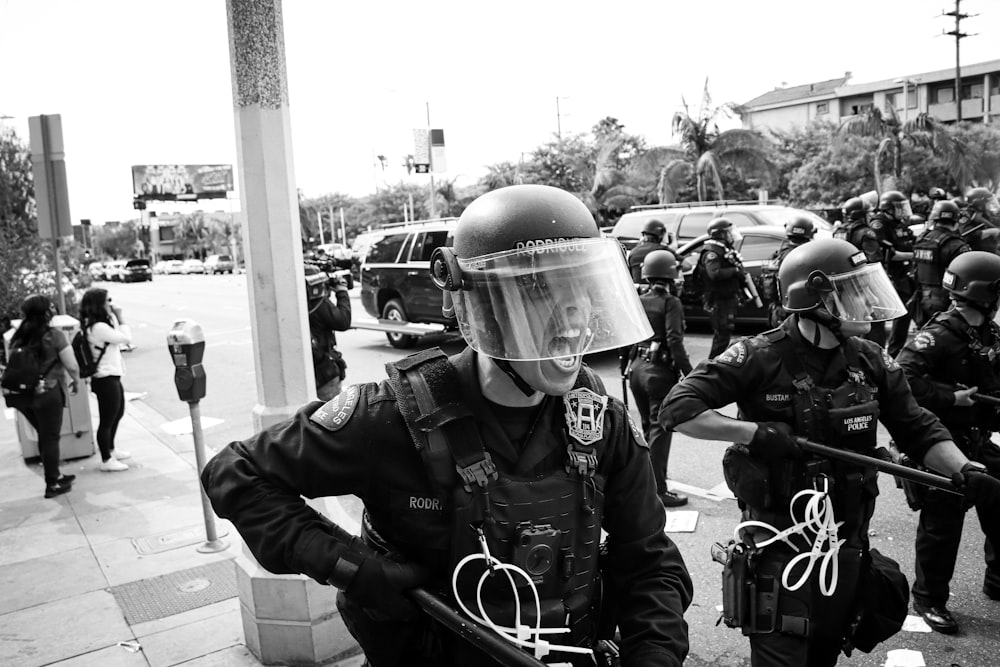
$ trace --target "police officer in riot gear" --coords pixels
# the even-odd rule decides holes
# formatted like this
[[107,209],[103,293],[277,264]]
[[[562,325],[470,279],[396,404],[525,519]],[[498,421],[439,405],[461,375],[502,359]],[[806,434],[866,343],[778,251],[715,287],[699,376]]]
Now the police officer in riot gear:
[[[881,239],[869,220],[868,207],[862,198],[856,197],[846,201],[843,207],[843,223],[834,230],[833,237],[847,241],[863,252],[870,263],[883,263],[886,258],[886,252]],[[885,345],[885,322],[872,322],[870,328],[865,337],[880,345]]]
[[807,215],[795,214],[786,222],[785,227],[786,238],[772,256],[762,271],[761,276],[762,292],[769,302],[769,323],[776,327],[787,315],[781,307],[777,284],[777,276],[782,261],[791,250],[813,239],[817,230],[813,222]]
[[667,482],[667,469],[673,432],[662,429],[657,419],[661,402],[680,377],[690,372],[692,367],[684,345],[684,322],[683,307],[679,297],[683,284],[677,259],[667,250],[657,250],[647,255],[642,267],[642,278],[649,286],[649,290],[639,297],[653,331],[651,338],[634,346],[631,357],[630,387],[641,417],[643,432],[649,447],[659,497],[664,507],[678,507],[686,504],[689,500],[682,494],[669,490]]
[[[260,563],[274,573],[299,572],[339,588],[338,609],[372,665],[496,665],[495,660],[417,612],[405,592],[423,584],[472,617],[486,607],[499,636],[554,661],[594,664],[589,652],[596,635],[598,588],[603,588],[603,610],[619,620],[622,666],[682,665],[689,647],[683,613],[691,601],[692,583],[677,547],[664,533],[665,513],[658,497],[645,441],[618,399],[607,396],[600,379],[582,362],[584,354],[629,346],[651,334],[617,241],[600,237],[588,208],[570,193],[543,185],[515,185],[486,193],[468,205],[457,223],[453,246],[435,250],[430,270],[469,347],[450,358],[435,348],[387,364],[388,379],[349,386],[333,402],[307,404],[295,417],[224,449],[206,467],[201,479],[217,513],[233,522]],[[366,507],[360,540],[313,511],[301,498],[346,495],[356,495]],[[501,632],[515,625],[517,598],[528,608],[527,632]],[[607,554],[599,558],[601,531],[607,532]],[[539,637],[534,628],[536,624],[560,633]],[[517,596],[507,574],[517,574]]]
[[909,310],[916,327],[921,327],[936,313],[948,309],[949,298],[942,285],[945,270],[954,258],[971,249],[959,232],[959,209],[952,201],[940,201],[932,209],[928,228],[918,237],[913,246],[913,252],[915,279],[915,293],[909,304]]
[[[900,191],[890,190],[881,194],[878,210],[868,224],[876,234],[881,245],[886,270],[897,292],[904,304],[912,297],[914,289],[911,274],[913,245],[915,240],[913,232],[909,229],[911,214],[910,203]],[[906,342],[911,321],[908,311],[893,322],[887,343],[887,349],[890,355],[894,357]]]
[[[796,438],[801,437],[829,446],[874,455],[878,419],[914,459],[947,476],[957,472],[968,501],[992,508],[1000,504],[1000,482],[974,470],[936,417],[916,404],[900,367],[879,346],[861,338],[873,321],[895,319],[904,308],[883,268],[843,239],[819,239],[792,250],[783,263],[778,277],[784,309],[792,313],[779,328],[737,342],[713,360],[699,366],[675,386],[659,411],[662,425],[697,438],[735,442],[723,459],[724,474],[742,509],[744,522],[738,527],[739,541],[730,546],[724,579],[734,585],[723,594],[724,618],[749,636],[753,666],[834,665],[841,650],[870,650],[899,630],[906,616],[907,584],[894,561],[869,548],[868,527],[878,492],[875,468],[805,455]],[[716,410],[736,402],[739,418],[729,418]]]
[[708,226],[709,239],[705,241],[696,269],[704,285],[704,307],[710,316],[710,323],[713,333],[713,340],[709,355],[710,360],[724,350],[729,344],[735,325],[735,317],[743,287],[745,272],[740,255],[735,248],[736,243],[740,236],[730,220],[720,217],[711,221]]
[[630,273],[635,284],[642,283],[641,271],[644,259],[649,253],[665,249],[670,251],[674,256],[679,258],[675,250],[664,243],[667,231],[663,222],[652,218],[645,223],[641,233],[642,239],[628,254],[627,260]]
[[1000,237],[1000,230],[997,226],[997,216],[1000,212],[1000,206],[995,195],[986,188],[977,187],[969,190],[966,195],[965,200],[967,205],[962,212],[960,223],[960,229],[962,236],[973,250],[979,250],[996,253],[998,249],[998,237]]
[[[994,321],[1000,301],[1000,256],[980,251],[971,251],[958,256],[948,266],[943,283],[952,300],[952,308],[935,316],[904,349],[898,358],[918,402],[941,419],[964,454],[994,477],[1000,476],[1000,452],[990,441],[991,432],[1000,429],[997,407],[974,402],[979,395],[996,395],[1000,388],[1000,329]],[[934,630],[947,634],[957,632],[959,625],[947,608],[950,581],[955,568],[966,508],[958,496],[935,489],[920,489],[905,481],[911,505],[920,510],[916,541],[916,576],[912,589],[914,608]],[[983,591],[991,599],[1000,600],[1000,564],[995,545],[988,537],[985,544],[986,570]],[[997,521],[997,515],[979,513],[979,519],[986,534],[996,533],[989,523]]]

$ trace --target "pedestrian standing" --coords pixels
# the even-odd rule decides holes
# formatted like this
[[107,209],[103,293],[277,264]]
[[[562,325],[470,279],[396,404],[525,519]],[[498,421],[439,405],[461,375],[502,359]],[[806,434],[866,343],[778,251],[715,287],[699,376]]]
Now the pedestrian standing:
[[[306,281],[308,315],[314,375],[318,399],[327,401],[340,394],[342,381],[346,378],[346,363],[337,346],[336,331],[347,331],[351,325],[352,312],[347,284],[343,278],[332,276],[310,265],[306,265]],[[331,301],[331,291],[336,302]]]
[[[35,355],[41,375],[36,389],[25,394],[5,394],[6,403],[20,412],[36,431],[39,456],[43,466],[45,485],[45,498],[51,498],[70,491],[75,475],[61,475],[59,464],[61,460],[60,443],[66,395],[67,377],[69,394],[77,394],[79,370],[69,342],[62,331],[51,326],[51,319],[57,312],[49,297],[37,294],[28,297],[21,303],[22,322],[12,336],[10,344],[11,351],[23,347],[24,353]],[[7,361],[13,364],[12,358]]]
[[683,307],[679,297],[683,284],[676,258],[667,250],[658,250],[647,254],[640,275],[650,289],[640,296],[640,301],[653,331],[652,337],[633,346],[630,387],[640,414],[643,432],[650,449],[650,458],[655,476],[657,493],[665,508],[684,506],[688,501],[687,496],[670,490],[667,483],[667,471],[673,432],[659,425],[658,416],[661,402],[680,378],[691,372],[692,367],[684,345],[684,320]]
[[740,237],[730,220],[720,217],[711,221],[708,226],[709,239],[705,241],[696,269],[705,287],[703,306],[708,313],[713,334],[712,343],[708,358],[713,359],[728,347],[735,325],[735,315],[744,286],[745,274],[741,258],[735,248],[736,242]]
[[661,220],[651,219],[645,223],[641,233],[642,239],[628,254],[627,259],[630,274],[634,284],[642,284],[641,273],[644,259],[649,253],[660,250],[669,250],[675,257],[679,257],[675,250],[664,243],[667,232],[665,224]]
[[[646,444],[619,400],[607,395],[598,377],[583,362],[584,354],[621,348],[648,337],[649,331],[617,240],[601,237],[587,206],[569,192],[542,185],[516,185],[488,192],[469,204],[456,225],[453,245],[434,250],[431,273],[469,346],[453,357],[433,348],[387,365],[388,380],[351,385],[330,403],[311,402],[293,418],[223,449],[206,465],[201,480],[217,514],[232,521],[259,562],[274,573],[301,573],[342,590],[336,603],[371,666],[497,666],[494,658],[450,633],[408,603],[408,590],[423,585],[474,616],[488,612],[499,638],[546,655],[551,662],[595,665],[591,651],[603,613],[619,623],[622,666],[681,667],[689,647],[683,614],[691,600],[691,580],[679,552],[664,531],[665,511],[658,500]],[[347,495],[358,496],[366,507],[360,540],[317,514],[302,498]],[[608,534],[606,556],[600,554],[602,530]],[[557,632],[537,636],[536,626]],[[598,598],[599,573],[604,595]]]
[[[878,421],[913,459],[957,481],[969,502],[984,512],[1000,512],[1000,482],[970,464],[939,420],[916,403],[899,366],[881,347],[861,338],[874,320],[894,320],[904,308],[881,264],[871,262],[855,246],[840,239],[818,239],[791,251],[782,264],[779,281],[784,308],[792,314],[779,328],[735,343],[715,360],[699,366],[674,387],[660,411],[661,424],[693,437],[734,442],[723,457],[723,471],[744,515],[728,548],[723,581],[731,584],[723,598],[726,623],[748,635],[754,667],[825,667],[836,664],[841,650],[870,650],[902,628],[908,609],[908,584],[894,561],[870,548],[868,528],[879,492],[875,467],[807,455],[797,441],[798,436],[831,447],[875,456]],[[731,419],[716,410],[735,402],[738,416]]]
[[83,295],[80,306],[81,329],[86,337],[94,359],[99,359],[96,371],[91,379],[91,388],[97,399],[99,414],[97,441],[102,461],[99,468],[102,472],[122,472],[130,467],[122,461],[132,454],[116,447],[116,434],[125,410],[124,390],[121,379],[126,372],[120,346],[132,343],[131,329],[123,322],[122,309],[114,303],[107,290],[100,288],[90,288]]
[[[898,359],[919,404],[937,415],[948,429],[957,445],[973,464],[994,477],[1000,477],[1000,451],[990,440],[991,433],[1000,427],[996,406],[975,403],[976,395],[996,396],[1000,388],[1000,327],[994,322],[1000,303],[1000,256],[982,251],[970,251],[955,257],[946,271],[943,283],[951,298],[952,307],[932,318],[903,350]],[[912,588],[914,610],[936,631],[946,634],[956,633],[960,626],[946,606],[950,595],[949,584],[954,572],[967,507],[961,497],[935,489],[915,489],[912,482],[903,482],[909,486],[907,497],[920,511],[915,546],[915,578]],[[987,537],[984,547],[986,570],[982,591],[989,599],[1000,600],[1000,565],[995,544]],[[997,533],[989,524],[1000,520],[996,513],[989,515],[976,511],[986,536]]]
[[913,320],[917,327],[921,327],[937,313],[948,309],[949,298],[942,284],[945,272],[950,263],[961,253],[968,252],[970,248],[959,232],[959,208],[952,201],[939,201],[933,208],[928,223],[928,227],[914,242],[915,293],[909,307]]

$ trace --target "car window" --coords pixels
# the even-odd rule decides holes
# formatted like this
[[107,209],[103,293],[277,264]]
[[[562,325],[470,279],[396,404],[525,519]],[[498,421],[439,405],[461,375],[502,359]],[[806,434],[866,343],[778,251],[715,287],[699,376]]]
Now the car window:
[[447,244],[448,230],[439,230],[441,231],[426,232],[419,234],[414,244],[414,248],[410,255],[411,261],[430,261],[431,255],[436,248]]
[[398,258],[407,234],[391,234],[374,243],[370,248],[366,259],[366,263],[394,263]]
[[127,262],[126,266],[138,268],[143,267],[149,267],[149,261],[145,259],[137,259],[135,260],[131,260]]
[[782,239],[774,237],[761,235],[746,235],[743,240],[740,250],[740,254],[744,261],[750,261],[765,260],[769,259],[779,247]]
[[706,233],[708,223],[717,215],[712,211],[699,211],[686,214],[682,219],[678,228],[677,235],[678,239],[690,240]]
[[224,262],[231,262],[232,260],[231,256],[225,255],[222,255],[218,256],[217,261]]
[[829,221],[811,212],[800,209],[777,207],[779,208],[763,209],[757,213],[769,224],[784,226],[792,216],[797,216],[804,215],[813,222],[817,229],[832,230],[832,226]]

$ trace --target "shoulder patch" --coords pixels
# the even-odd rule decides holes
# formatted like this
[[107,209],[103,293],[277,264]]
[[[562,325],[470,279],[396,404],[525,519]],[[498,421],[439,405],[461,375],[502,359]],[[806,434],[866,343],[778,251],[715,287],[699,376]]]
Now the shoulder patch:
[[936,343],[936,339],[933,333],[929,331],[919,331],[913,339],[912,346],[917,350],[923,350],[933,348]]
[[873,219],[869,224],[872,230],[882,230],[884,226],[881,220]]
[[633,437],[637,443],[642,447],[648,449],[649,446],[642,432],[632,418],[630,414],[626,410],[625,415]]
[[882,359],[885,365],[888,370],[895,370],[900,368],[896,360],[888,354],[888,352],[883,348],[881,351]]
[[747,347],[744,341],[740,340],[732,345],[726,350],[715,358],[714,361],[736,367],[742,366],[745,362],[748,356],[748,352]]
[[712,251],[707,251],[705,254],[705,261],[711,261],[717,259],[718,259],[719,255],[716,252]]
[[318,409],[310,416],[310,420],[329,431],[335,432],[344,427],[353,414],[358,404],[360,390],[358,385],[351,385]]

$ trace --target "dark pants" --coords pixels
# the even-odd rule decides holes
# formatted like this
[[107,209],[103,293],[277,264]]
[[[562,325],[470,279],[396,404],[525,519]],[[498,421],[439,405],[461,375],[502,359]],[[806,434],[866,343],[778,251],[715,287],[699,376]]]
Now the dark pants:
[[630,387],[640,414],[643,432],[650,449],[650,456],[655,476],[657,493],[661,494],[667,491],[667,469],[673,431],[666,430],[658,423],[658,415],[662,401],[677,382],[677,375],[673,368],[663,363],[652,363],[638,357],[633,363],[630,381]]
[[728,348],[735,326],[735,315],[737,307],[737,302],[736,298],[726,299],[714,298],[713,307],[711,311],[709,320],[713,333],[712,345],[709,354],[709,359],[713,359]]
[[37,432],[39,454],[43,467],[45,481],[48,486],[56,484],[60,476],[59,464],[61,459],[60,444],[65,398],[62,386],[58,384],[43,394],[33,397],[22,406],[18,404],[17,408]]
[[[892,357],[896,357],[906,343],[912,318],[908,312],[902,316],[892,321],[892,325],[886,347],[888,354]],[[898,275],[891,279],[901,300],[905,305],[913,295],[913,285],[908,276]]]
[[[949,597],[949,583],[954,573],[963,527],[965,512],[962,508],[962,497],[935,489],[929,489],[920,512],[915,545],[915,578],[912,588],[913,600],[927,606],[945,606]],[[976,511],[982,529],[987,536],[984,545],[986,568],[984,585],[991,590],[1000,591],[1000,560],[997,556],[995,542],[998,534],[997,523],[1000,519],[995,512],[982,512],[978,507]],[[975,459],[986,465],[992,477],[1000,477],[1000,449],[986,441]]]
[[97,398],[99,413],[99,424],[97,432],[97,442],[103,462],[111,458],[115,445],[115,438],[119,424],[124,414],[125,408],[124,392],[119,376],[108,376],[99,378],[91,378],[91,388]]

